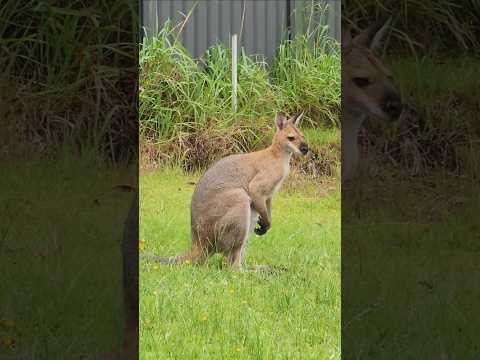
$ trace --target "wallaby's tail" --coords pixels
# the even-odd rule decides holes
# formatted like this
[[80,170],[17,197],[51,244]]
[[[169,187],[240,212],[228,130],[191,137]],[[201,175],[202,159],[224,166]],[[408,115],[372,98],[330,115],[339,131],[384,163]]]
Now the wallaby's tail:
[[183,254],[177,256],[171,257],[165,257],[150,255],[142,255],[140,259],[150,262],[154,262],[167,265],[174,265],[191,263],[193,264],[197,264],[201,262],[205,259],[205,255],[190,251]]

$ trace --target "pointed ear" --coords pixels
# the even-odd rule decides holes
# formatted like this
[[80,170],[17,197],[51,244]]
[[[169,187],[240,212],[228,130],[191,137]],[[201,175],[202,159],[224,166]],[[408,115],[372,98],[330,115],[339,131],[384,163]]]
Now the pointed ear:
[[304,114],[304,111],[301,112],[301,113],[291,119],[292,123],[296,126],[294,127],[298,127],[300,123],[300,121],[302,118]]
[[287,117],[286,116],[283,112],[280,112],[276,114],[275,121],[276,126],[278,130],[282,130],[286,125],[288,121]]
[[391,16],[385,21],[379,21],[368,28],[353,38],[353,43],[361,46],[370,48],[371,50],[375,50],[380,44],[392,20]]
[[351,26],[349,25],[345,19],[342,19],[341,26],[341,48],[342,52],[347,51],[349,50],[352,44]]

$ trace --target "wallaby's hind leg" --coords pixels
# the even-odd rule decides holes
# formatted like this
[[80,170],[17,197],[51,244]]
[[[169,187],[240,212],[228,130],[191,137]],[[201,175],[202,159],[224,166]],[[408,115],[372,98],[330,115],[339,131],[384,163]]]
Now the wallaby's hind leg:
[[233,269],[237,270],[241,270],[244,262],[244,257],[242,253],[243,252],[243,248],[236,248],[238,249],[234,249],[229,253],[228,258],[229,264]]
[[246,250],[251,229],[251,211],[250,198],[244,190],[239,190],[228,195],[232,198],[236,197],[233,202],[235,206],[228,209],[223,217],[217,222],[215,231],[216,247],[217,251],[221,252],[228,257],[229,264],[236,269],[241,269],[246,255]]
[[243,266],[245,261],[246,253],[248,242],[248,238],[250,234],[249,230],[250,224],[250,215],[248,212],[248,216],[245,216],[245,209],[238,210],[238,216],[230,219],[236,222],[230,226],[232,230],[225,232],[223,240],[225,243],[229,243],[230,247],[228,253],[228,260],[231,267],[237,270],[241,270]]

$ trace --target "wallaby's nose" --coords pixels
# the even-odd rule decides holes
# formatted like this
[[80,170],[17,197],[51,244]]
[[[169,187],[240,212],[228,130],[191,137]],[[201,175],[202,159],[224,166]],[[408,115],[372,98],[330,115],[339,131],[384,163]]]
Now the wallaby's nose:
[[304,155],[306,155],[308,153],[309,149],[307,144],[306,143],[302,143],[300,147],[299,148],[300,152]]
[[392,120],[397,120],[401,114],[402,112],[403,107],[401,102],[399,98],[397,97],[393,97],[389,99],[385,102],[384,109],[383,109],[389,116]]

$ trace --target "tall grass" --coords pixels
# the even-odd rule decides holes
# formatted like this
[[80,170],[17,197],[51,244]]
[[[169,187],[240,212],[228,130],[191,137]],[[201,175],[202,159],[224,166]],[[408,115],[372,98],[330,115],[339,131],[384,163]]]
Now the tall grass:
[[185,132],[204,129],[213,123],[218,130],[226,130],[235,124],[240,117],[244,126],[253,125],[244,122],[258,116],[274,112],[275,102],[273,90],[265,70],[265,64],[256,62],[241,52],[239,60],[238,112],[234,114],[231,108],[230,50],[219,44],[208,49],[205,55],[205,69],[200,68],[199,62],[192,58],[185,48],[178,42],[173,39],[170,25],[166,24],[157,37],[146,40],[140,54],[140,117],[141,135],[163,142],[169,141],[176,136],[180,137]]
[[273,65],[272,76],[279,92],[284,99],[289,99],[284,105],[289,109],[294,110],[298,108],[307,110],[313,120],[312,126],[324,124],[331,126],[338,126],[339,119],[338,117],[340,105],[340,76],[339,43],[334,39],[330,37],[328,25],[322,24],[321,19],[325,18],[328,8],[322,4],[312,2],[312,4],[304,8],[298,8],[296,11],[303,15],[304,19],[303,33],[297,33],[293,41],[286,40],[279,46],[277,58]]
[[183,166],[192,170],[206,165],[217,158],[233,152],[250,151],[264,145],[269,137],[274,113],[281,110],[291,114],[306,110],[306,124],[312,126],[337,126],[340,107],[340,61],[337,44],[327,38],[325,27],[320,26],[312,27],[292,40],[285,40],[280,46],[277,59],[271,67],[261,59],[250,56],[241,49],[238,64],[238,88],[237,111],[233,112],[231,106],[231,54],[229,49],[221,43],[211,46],[206,52],[202,59],[194,59],[177,39],[175,28],[168,21],[156,37],[146,38],[140,51],[140,132],[143,148],[153,152],[163,161],[180,162]]
[[405,1],[387,0],[344,0],[342,4],[342,15],[351,20],[354,25],[362,29],[378,19],[388,16],[393,16],[392,29],[384,47],[389,53],[399,55],[456,55],[459,51],[478,54],[480,49],[479,32],[480,2],[476,0],[463,0],[459,1],[443,0],[409,0]]
[[284,106],[291,111],[304,108],[311,117],[313,126],[325,124],[331,126],[339,126],[340,90],[340,65],[338,53],[330,54],[323,52],[317,52],[317,47],[310,48],[308,36],[298,36],[294,41],[287,41],[280,45],[277,60],[273,68],[273,77],[281,98],[285,100]]
[[5,0],[0,10],[0,100],[2,104],[2,120],[6,126],[6,131],[2,133],[0,149],[3,155],[16,156],[20,149],[29,149],[34,153],[54,151],[66,143],[74,144],[78,148],[91,147],[112,158],[130,156],[137,150],[136,126],[135,89],[137,56],[136,48],[137,22],[136,7],[128,1],[124,0],[112,3],[101,0],[91,1],[88,5],[78,0],[65,3]]

